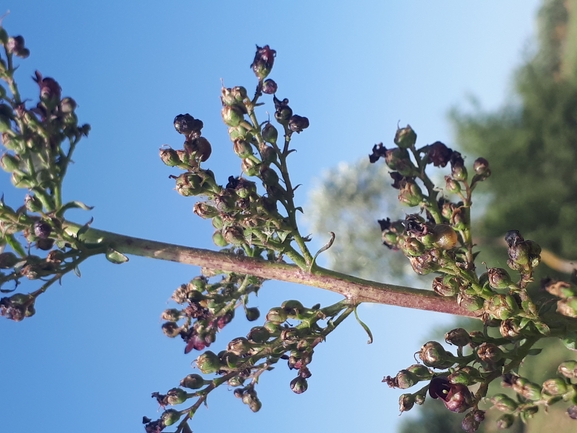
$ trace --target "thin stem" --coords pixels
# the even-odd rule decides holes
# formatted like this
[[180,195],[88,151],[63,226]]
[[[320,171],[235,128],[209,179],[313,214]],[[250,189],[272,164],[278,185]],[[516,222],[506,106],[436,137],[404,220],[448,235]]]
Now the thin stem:
[[[315,267],[311,273],[295,265],[271,262],[265,260],[195,248],[142,239],[108,232],[91,228],[80,236],[80,241],[105,245],[125,254],[171,261],[225,271],[252,275],[266,279],[272,279],[311,286],[339,293],[346,297],[351,303],[356,304],[364,302],[386,304],[471,317],[477,317],[474,313],[458,305],[453,298],[440,297],[432,291],[381,283],[365,280],[319,267]],[[82,226],[67,221],[64,228],[70,235],[75,235]]]

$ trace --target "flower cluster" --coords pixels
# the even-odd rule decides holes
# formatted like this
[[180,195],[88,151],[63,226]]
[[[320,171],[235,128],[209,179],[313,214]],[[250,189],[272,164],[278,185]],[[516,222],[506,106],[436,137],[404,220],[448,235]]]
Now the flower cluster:
[[89,124],[79,124],[76,112],[76,101],[70,97],[62,96],[62,89],[57,81],[36,71],[33,79],[38,87],[38,101],[32,104],[21,97],[15,80],[16,58],[27,58],[30,53],[22,36],[9,37],[4,28],[0,27],[0,44],[4,49],[4,56],[0,55],[0,116],[1,142],[4,148],[0,158],[0,167],[11,175],[11,182],[15,187],[27,190],[22,205],[16,208],[10,207],[0,197],[0,270],[0,284],[2,293],[14,292],[22,280],[43,280],[42,286],[31,294],[17,293],[0,299],[0,315],[13,320],[19,321],[34,314],[36,298],[66,273],[77,270],[78,264],[94,253],[103,253],[99,248],[92,250],[66,231],[64,215],[68,209],[77,208],[88,210],[88,206],[76,201],[67,203],[62,203],[62,184],[75,148],[81,138],[87,135],[90,129]]
[[[460,327],[445,334],[446,343],[457,346],[457,353],[453,354],[436,341],[427,342],[418,353],[420,362],[402,370],[394,377],[387,376],[382,380],[394,388],[406,389],[424,381],[429,383],[414,393],[401,395],[399,402],[401,413],[423,403],[427,395],[442,402],[448,410],[458,413],[467,412],[461,425],[466,432],[476,431],[484,418],[484,411],[478,407],[487,396],[489,384],[501,377],[503,387],[512,389],[519,396],[516,402],[504,394],[498,394],[490,399],[494,407],[506,413],[498,420],[499,428],[509,427],[517,416],[526,421],[542,406],[546,407],[560,401],[573,401],[568,413],[577,412],[577,387],[568,361],[558,368],[561,376],[537,385],[519,375],[519,367],[526,356],[540,353],[532,347],[544,337],[561,336],[569,347],[574,347],[577,335],[574,330],[577,325],[571,319],[577,316],[576,290],[569,282],[545,281],[542,285],[545,291],[558,298],[556,312],[546,307],[551,301],[531,294],[528,289],[533,279],[534,268],[540,264],[541,248],[535,241],[525,239],[516,229],[505,234],[509,270],[492,266],[478,276],[476,269],[470,222],[471,195],[478,183],[487,179],[491,173],[487,160],[479,157],[473,164],[473,176],[470,181],[463,157],[439,141],[416,149],[416,135],[411,126],[398,129],[394,140],[396,147],[388,149],[381,144],[374,146],[370,158],[371,163],[383,158],[391,173],[394,188],[399,190],[399,201],[410,207],[420,207],[420,212],[407,215],[404,220],[392,221],[388,218],[379,221],[384,245],[393,250],[400,250],[408,259],[414,271],[420,275],[432,273],[440,274],[433,279],[432,289],[439,296],[455,298],[455,302],[473,312],[484,322],[484,332],[468,332]],[[437,188],[425,172],[427,165],[443,168],[449,165],[451,173],[445,177],[444,192]],[[510,276],[510,271],[517,273],[517,278]],[[459,200],[451,201],[450,196],[456,196]]]

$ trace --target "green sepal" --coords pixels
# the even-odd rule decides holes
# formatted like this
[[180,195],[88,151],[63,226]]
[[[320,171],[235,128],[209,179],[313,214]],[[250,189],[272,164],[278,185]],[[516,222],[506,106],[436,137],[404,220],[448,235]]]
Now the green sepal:
[[107,260],[115,264],[121,264],[126,262],[130,259],[123,254],[111,248],[108,248],[106,255]]
[[91,218],[90,220],[79,229],[76,235],[77,239],[78,238],[82,235],[87,232],[94,219],[95,218]]

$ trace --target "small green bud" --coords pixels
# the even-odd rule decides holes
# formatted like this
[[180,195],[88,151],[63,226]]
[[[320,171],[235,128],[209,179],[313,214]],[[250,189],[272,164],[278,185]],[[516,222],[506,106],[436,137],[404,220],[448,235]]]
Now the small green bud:
[[230,244],[237,245],[241,245],[247,243],[243,234],[243,230],[238,227],[234,226],[230,226],[225,228],[223,232],[223,236],[226,242]]
[[169,321],[176,322],[181,318],[182,314],[181,310],[176,309],[172,308],[174,309],[168,309],[164,310],[161,316],[161,319],[164,320]]
[[221,231],[220,230],[216,230],[213,234],[212,239],[215,245],[219,247],[226,247],[228,244],[227,240],[224,237]]
[[215,373],[221,369],[220,361],[218,356],[214,352],[210,351],[207,351],[202,354],[196,359],[196,364],[197,366],[203,374],[208,374]]

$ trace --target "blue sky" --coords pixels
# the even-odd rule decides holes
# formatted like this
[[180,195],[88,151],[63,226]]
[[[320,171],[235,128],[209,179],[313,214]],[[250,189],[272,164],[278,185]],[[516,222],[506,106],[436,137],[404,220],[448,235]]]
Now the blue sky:
[[[297,151],[291,158],[294,184],[302,184],[296,200],[306,208],[307,193],[324,168],[366,157],[375,142],[391,143],[397,123],[413,125],[422,144],[440,140],[456,146],[445,114],[454,105],[465,107],[471,94],[488,110],[509,100],[512,72],[530,50],[538,4],[537,0],[435,1],[280,2],[124,1],[77,2],[73,1],[9,0],[2,5],[11,12],[2,22],[11,35],[23,34],[32,53],[19,70],[21,91],[34,99],[37,89],[30,78],[35,69],[58,80],[65,95],[76,98],[80,121],[92,124],[91,135],[78,148],[64,195],[96,207],[91,213],[73,213],[79,223],[94,217],[94,227],[157,240],[212,249],[210,225],[191,213],[193,201],[177,195],[168,176],[175,173],[158,160],[158,148],[167,143],[178,149],[182,141],[171,125],[175,114],[188,112],[204,121],[203,133],[214,146],[209,165],[221,181],[241,171],[220,116],[220,79],[229,87],[243,85],[250,89],[256,84],[250,66],[256,45],[268,44],[278,52],[272,76],[279,85],[278,96],[289,98],[295,113],[309,117],[312,126],[293,141]],[[118,267],[98,258],[82,266],[82,279],[70,276],[39,299],[36,317],[20,323],[0,321],[2,385],[0,389],[0,413],[3,431],[86,432],[143,431],[139,421],[143,415],[153,418],[161,414],[150,392],[169,390],[190,372],[194,355],[182,355],[183,344],[162,336],[159,317],[174,289],[199,273],[196,268],[138,258]],[[376,343],[367,346],[364,331],[351,319],[316,351],[308,391],[297,397],[287,386],[293,375],[283,365],[261,379],[259,392],[264,408],[254,415],[227,390],[220,390],[198,414],[192,429],[198,433],[228,429],[283,433],[316,428],[334,432],[394,432],[399,421],[397,401],[400,392],[388,389],[380,380],[413,363],[413,356],[433,329],[450,323],[450,317],[383,306],[361,307],[361,318],[372,327]],[[340,297],[315,289],[268,281],[255,303],[263,312],[289,298],[301,298],[305,304],[334,302]],[[0,185],[8,203],[18,207],[21,193],[12,191],[8,176],[2,175]],[[219,336],[221,344],[248,331],[249,324],[242,320]]]

